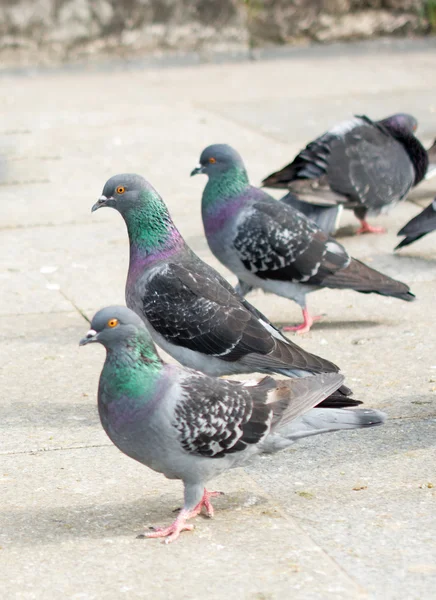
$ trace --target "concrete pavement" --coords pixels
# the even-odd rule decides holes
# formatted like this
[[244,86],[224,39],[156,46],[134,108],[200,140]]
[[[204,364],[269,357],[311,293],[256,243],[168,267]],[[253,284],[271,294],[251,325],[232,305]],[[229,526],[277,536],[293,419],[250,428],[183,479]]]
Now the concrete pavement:
[[[389,228],[387,236],[350,237],[345,234],[356,224],[351,214],[344,215],[341,241],[353,255],[409,283],[418,299],[414,304],[344,291],[321,291],[309,297],[311,310],[327,314],[299,343],[339,364],[359,399],[388,413],[390,420],[383,428],[312,438],[283,453],[221,477],[215,484],[227,494],[216,502],[216,519],[197,518],[195,533],[186,533],[170,548],[154,540],[136,539],[146,525],[168,523],[181,500],[181,487],[120,454],[102,433],[96,410],[96,386],[104,354],[102,348],[77,348],[94,312],[106,304],[123,303],[128,248],[124,224],[116,211],[89,212],[106,179],[117,172],[141,172],[162,194],[191,248],[234,281],[209,253],[203,236],[199,205],[205,179],[188,177],[204,146],[225,140],[244,155],[253,183],[291,159],[308,140],[348,114],[365,113],[376,118],[398,111],[408,111],[419,117],[419,132],[426,145],[436,137],[436,59],[432,41],[399,49],[327,47],[321,56],[309,51],[261,62],[155,68],[114,69],[2,76],[2,82],[0,152],[7,161],[2,171],[0,224],[1,332],[0,336],[1,432],[0,584],[4,597],[22,600],[61,598],[79,600],[128,598],[179,599],[222,598],[251,600],[368,598],[402,600],[433,598],[436,581],[436,446],[436,342],[433,328],[436,285],[436,233],[394,256],[395,232],[421,208],[408,201],[376,222]],[[255,293],[249,299],[276,323],[299,321],[301,312],[292,302]],[[435,179],[418,188],[411,199],[424,205],[436,194]]]

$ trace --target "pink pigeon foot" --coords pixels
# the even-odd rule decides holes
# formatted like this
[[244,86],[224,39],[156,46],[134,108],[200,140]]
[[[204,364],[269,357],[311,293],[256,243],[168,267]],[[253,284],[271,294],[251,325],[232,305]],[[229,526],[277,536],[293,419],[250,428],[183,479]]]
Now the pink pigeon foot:
[[191,518],[198,515],[201,511],[203,507],[206,509],[206,513],[208,517],[213,518],[214,514],[214,509],[210,501],[211,498],[218,497],[225,494],[222,492],[216,492],[218,491],[208,492],[205,488],[202,500],[196,506],[191,513]]
[[214,514],[214,509],[209,499],[223,495],[223,492],[209,492],[204,488],[204,493],[202,498],[198,504],[190,511],[183,508],[173,523],[167,527],[153,527],[153,530],[144,534],[140,537],[153,538],[165,538],[165,543],[167,544],[176,540],[182,531],[192,531],[195,527],[191,524],[186,523],[186,521],[197,516],[201,511],[204,505],[207,514],[211,519]]
[[361,227],[356,231],[356,235],[364,234],[366,233],[370,233],[379,234],[386,233],[386,229],[382,227],[376,227],[372,226],[365,220],[360,220],[361,223]]
[[176,540],[182,531],[193,531],[194,526],[185,522],[192,516],[197,516],[188,511],[182,509],[173,523],[167,527],[153,527],[151,531],[145,533],[139,537],[152,538],[165,538],[165,543],[167,544]]
[[309,313],[307,309],[303,309],[303,316],[304,320],[303,323],[297,326],[284,326],[282,330],[286,332],[289,331],[293,331],[301,334],[309,332],[314,322],[322,319],[322,316],[314,316],[312,317]]

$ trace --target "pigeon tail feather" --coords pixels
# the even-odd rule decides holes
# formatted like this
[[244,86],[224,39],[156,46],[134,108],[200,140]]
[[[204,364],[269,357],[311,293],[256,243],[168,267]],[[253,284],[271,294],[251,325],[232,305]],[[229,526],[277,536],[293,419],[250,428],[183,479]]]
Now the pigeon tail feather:
[[386,414],[380,411],[371,409],[325,409],[316,407],[300,417],[279,431],[280,435],[290,440],[297,440],[302,438],[320,434],[342,430],[366,428],[381,425],[386,421]]
[[376,293],[381,295],[393,297],[407,301],[412,301],[416,298],[407,285],[399,281],[393,279],[375,270],[356,259],[352,259],[346,268],[326,277],[322,282],[323,286],[329,288],[337,288],[352,289],[361,293]]
[[398,232],[397,236],[407,236],[394,248],[397,249],[410,244],[436,229],[436,198],[420,213],[413,218]]

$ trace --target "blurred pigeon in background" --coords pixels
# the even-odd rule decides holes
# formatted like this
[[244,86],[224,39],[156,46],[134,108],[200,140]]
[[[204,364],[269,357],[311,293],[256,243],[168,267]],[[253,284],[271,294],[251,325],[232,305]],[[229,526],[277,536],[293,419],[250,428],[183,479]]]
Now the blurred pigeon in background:
[[[362,225],[356,233],[382,233],[384,229],[372,227],[366,220],[368,214],[378,214],[405,198],[412,187],[418,184],[426,175],[429,159],[426,151],[414,134],[418,121],[411,115],[400,113],[378,121],[371,121],[367,116],[358,116],[340,123],[306,146],[290,164],[265,178],[261,184],[266,187],[288,188],[297,194],[300,201],[323,206],[334,206],[340,204],[353,210]],[[323,229],[322,214],[315,210],[312,215],[302,211]],[[332,218],[324,225],[327,233],[333,233],[334,217],[338,216],[332,211]]]
[[411,244],[436,229],[436,197],[423,211],[413,218],[398,232],[397,236],[405,236],[403,240],[396,246],[395,250]]

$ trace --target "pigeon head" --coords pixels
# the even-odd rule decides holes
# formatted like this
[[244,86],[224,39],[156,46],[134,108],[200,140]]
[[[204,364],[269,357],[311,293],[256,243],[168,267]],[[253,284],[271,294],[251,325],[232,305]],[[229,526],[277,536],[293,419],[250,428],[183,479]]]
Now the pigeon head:
[[391,130],[402,132],[406,132],[412,134],[416,132],[418,126],[418,122],[416,118],[409,114],[405,113],[397,113],[379,121],[379,123]]
[[200,164],[191,172],[191,176],[202,173],[206,174],[211,177],[224,173],[235,168],[235,167],[245,171],[245,167],[242,159],[238,152],[228,145],[226,144],[213,144],[204,149],[200,157]]
[[92,208],[92,212],[106,206],[114,208],[121,214],[126,223],[129,235],[130,243],[139,248],[146,254],[151,254],[159,248],[175,248],[183,245],[183,241],[171,218],[166,205],[156,190],[141,176],[134,174],[119,174],[109,179],[104,186],[102,194]]
[[107,348],[112,348],[118,345],[125,346],[130,345],[139,338],[154,350],[154,345],[150,335],[140,317],[131,310],[123,306],[111,306],[102,309],[95,314],[91,323],[91,328],[86,335],[79,343],[80,346],[96,342],[100,343]]
[[151,196],[159,196],[154,189],[143,177],[135,174],[120,174],[112,177],[105,184],[101,195],[97,202],[92,206],[91,213],[105,206],[114,208],[124,215],[131,209],[143,204],[146,199]]

